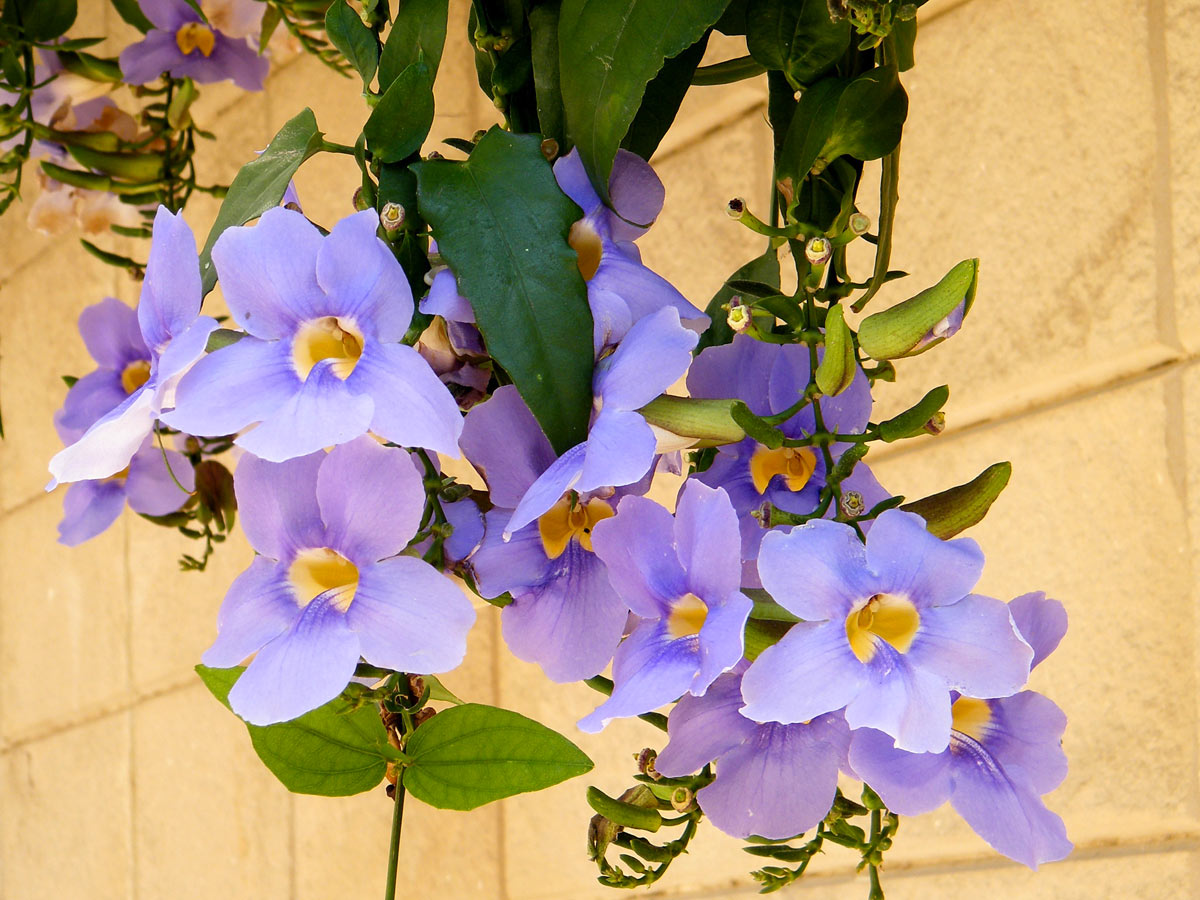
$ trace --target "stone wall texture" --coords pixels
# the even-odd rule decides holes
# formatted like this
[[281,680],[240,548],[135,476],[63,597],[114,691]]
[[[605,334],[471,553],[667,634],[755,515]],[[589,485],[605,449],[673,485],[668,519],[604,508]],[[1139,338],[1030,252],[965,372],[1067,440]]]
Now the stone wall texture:
[[[993,460],[1013,461],[1012,484],[974,535],[990,557],[981,590],[1005,598],[1041,587],[1067,604],[1072,627],[1061,649],[1033,679],[1067,711],[1070,777],[1050,799],[1078,846],[1072,858],[1034,874],[994,854],[948,808],[905,822],[884,874],[890,900],[1012,896],[1065,900],[1200,898],[1196,574],[1200,495],[1200,71],[1200,5],[1186,0],[1098,0],[1045,5],[1015,0],[934,0],[923,9],[917,68],[904,79],[911,97],[893,264],[914,275],[879,304],[934,281],[959,258],[982,257],[980,294],[966,329],[950,343],[908,364],[880,400],[886,412],[949,380],[954,390],[947,433],[872,455],[882,482],[912,498],[970,479]],[[84,374],[90,363],[72,324],[82,308],[109,294],[134,304],[138,285],[85,255],[72,237],[50,240],[27,230],[19,206],[0,222],[0,395],[6,429],[0,455],[0,896],[9,900],[140,898],[359,898],[383,893],[389,809],[381,791],[345,800],[290,796],[257,761],[242,726],[209,698],[191,669],[215,633],[215,612],[230,580],[251,558],[244,540],[222,548],[207,575],[178,573],[175,560],[189,542],[127,514],[110,532],[72,551],[53,542],[62,496],[45,496],[46,462],[59,445],[49,418],[64,392],[60,374]],[[606,896],[584,854],[587,781],[615,794],[627,783],[631,753],[657,736],[639,722],[622,721],[598,736],[573,735],[598,764],[592,777],[460,815],[410,805],[402,854],[404,898],[540,900]],[[770,159],[764,85],[697,88],[654,161],[667,186],[666,211],[643,245],[644,258],[699,304],[761,244],[721,212],[735,194],[766,204]],[[245,95],[227,85],[207,89],[195,117],[221,139],[200,152],[203,178],[225,182],[304,104],[334,141],[352,142],[364,115],[355,82],[335,77],[307,56],[281,57],[263,94]],[[468,665],[446,679],[461,696],[518,710],[566,731],[596,700],[585,686],[555,686],[503,650],[496,611],[481,608]],[[708,828],[654,895],[714,900],[755,895],[740,844]],[[434,136],[466,136],[496,120],[465,52],[466,0],[452,0],[452,38],[439,82]],[[307,213],[326,224],[350,212],[356,171],[345,158],[325,155],[306,165],[296,179]],[[868,888],[849,858],[830,854],[794,895],[864,899]],[[102,0],[82,0],[78,33],[109,33],[116,50],[131,34]],[[186,214],[197,234],[206,234],[217,205],[200,197]],[[720,40],[713,55],[740,55],[737,40]]]

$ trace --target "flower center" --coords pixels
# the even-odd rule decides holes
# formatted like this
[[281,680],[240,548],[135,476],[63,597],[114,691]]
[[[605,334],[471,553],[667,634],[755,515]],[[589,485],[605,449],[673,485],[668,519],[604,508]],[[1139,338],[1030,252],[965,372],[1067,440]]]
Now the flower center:
[[151,363],[147,360],[135,360],[127,365],[121,372],[120,380],[122,387],[127,394],[132,394],[146,383],[149,379],[151,371]]
[[992,711],[988,701],[969,697],[961,697],[952,704],[952,729],[966,735],[978,742],[982,742],[992,718]]
[[706,620],[708,608],[704,601],[694,594],[689,592],[673,602],[671,611],[667,619],[667,630],[673,639],[699,634]]
[[603,250],[600,236],[586,219],[581,219],[572,225],[569,234],[568,243],[577,253],[577,261],[579,270],[584,280],[589,281],[594,277],[601,262]]
[[198,49],[205,57],[209,57],[213,53],[215,44],[215,35],[212,29],[200,22],[187,22],[177,30],[175,37],[178,48],[185,55],[190,55],[193,51]]
[[887,594],[877,594],[851,611],[845,622],[846,635],[852,650],[860,662],[867,663],[872,659],[877,649],[878,640],[883,640],[902,653],[908,652],[920,624],[920,616],[914,604],[906,597]]
[[756,491],[761,495],[765,493],[770,482],[775,475],[782,475],[789,491],[798,492],[806,486],[816,468],[816,456],[812,449],[807,447],[794,448],[790,447],[783,447],[773,450],[760,445],[755,449],[750,461],[750,473]]
[[591,532],[595,524],[614,515],[612,507],[602,500],[596,499],[580,503],[569,495],[565,495],[558,503],[538,519],[538,528],[545,553],[549,559],[557,559],[566,549],[572,539],[576,539],[584,550],[592,552]]
[[325,359],[333,360],[331,368],[335,375],[344,381],[352,373],[363,351],[363,335],[350,320],[331,316],[327,316],[305,322],[298,331],[293,344],[293,360],[295,368],[301,378],[306,378],[316,364]]
[[332,603],[343,613],[347,610],[354,598],[359,580],[358,568],[339,553],[329,548],[313,548],[300,551],[288,568],[288,580],[292,587],[297,603],[302,609],[320,595],[330,591],[337,591]]

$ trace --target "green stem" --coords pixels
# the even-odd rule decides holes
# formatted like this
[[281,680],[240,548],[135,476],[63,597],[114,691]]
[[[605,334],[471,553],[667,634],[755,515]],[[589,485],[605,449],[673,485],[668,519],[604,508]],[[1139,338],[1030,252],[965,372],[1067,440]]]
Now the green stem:
[[385,900],[395,900],[397,884],[399,849],[403,816],[405,793],[403,782],[403,771],[402,769],[395,785],[395,795],[391,831],[388,869]]
[[[869,863],[870,892],[868,900],[885,900],[879,878],[877,865]],[[881,812],[878,808],[871,812],[870,841],[869,846],[873,849],[879,840],[881,823]]]

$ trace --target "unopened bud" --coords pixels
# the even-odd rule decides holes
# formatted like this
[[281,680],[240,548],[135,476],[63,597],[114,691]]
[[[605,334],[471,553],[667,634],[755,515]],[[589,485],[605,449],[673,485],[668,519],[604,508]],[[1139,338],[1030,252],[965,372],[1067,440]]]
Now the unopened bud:
[[647,776],[657,781],[661,778],[655,768],[655,763],[657,754],[655,750],[647,747],[634,756],[639,773]]
[[823,265],[831,258],[832,252],[832,246],[829,240],[823,237],[813,237],[807,243],[805,247],[805,255],[810,264],[816,266]]
[[368,206],[365,199],[363,189],[360,187],[356,188],[352,196],[352,202],[353,208],[357,211],[365,210]]
[[540,147],[541,153],[548,161],[552,162],[557,158],[560,149],[557,141],[553,138],[546,138],[541,142]]
[[749,325],[751,321],[751,315],[747,306],[742,302],[740,297],[736,296],[730,299],[728,307],[727,323],[732,330],[739,333],[745,330]]
[[694,808],[694,792],[689,788],[685,786],[679,786],[672,794],[670,802],[673,808],[678,812],[682,813],[687,812]]
[[726,209],[728,215],[734,219],[739,219],[745,211],[746,207],[744,198],[736,197],[728,201]]
[[854,518],[863,515],[866,511],[865,500],[860,492],[851,490],[843,493],[841,499],[841,507],[844,514],[848,517]]
[[433,150],[428,153],[426,157],[427,160],[440,160],[445,158],[439,151]]
[[867,232],[871,223],[870,217],[860,212],[856,212],[851,215],[848,223],[850,231],[856,235],[861,235]]
[[406,216],[406,212],[403,206],[394,202],[386,202],[379,213],[381,224],[386,232],[391,233],[397,231],[404,223]]
[[939,411],[932,416],[923,426],[923,430],[932,435],[940,435],[945,429],[946,425],[945,412]]

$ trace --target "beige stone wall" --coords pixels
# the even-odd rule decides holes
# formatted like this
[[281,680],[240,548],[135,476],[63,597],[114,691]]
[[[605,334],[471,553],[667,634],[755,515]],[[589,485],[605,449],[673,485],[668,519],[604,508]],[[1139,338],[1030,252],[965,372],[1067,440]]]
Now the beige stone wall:
[[[1194,530],[1200,515],[1200,199],[1200,64],[1191,39],[1200,36],[1200,6],[1180,0],[1111,0],[1041,4],[1011,0],[934,0],[923,14],[917,68],[905,78],[911,97],[893,265],[912,271],[911,285],[929,285],[960,257],[983,257],[980,295],[966,329],[949,344],[907,365],[881,401],[890,410],[947,380],[954,390],[946,434],[871,457],[885,485],[912,498],[967,480],[995,459],[1013,460],[1013,483],[974,535],[990,557],[981,589],[1004,598],[1041,587],[1066,603],[1073,624],[1061,649],[1033,678],[1067,710],[1071,776],[1050,799],[1079,848],[1071,859],[1033,874],[995,855],[947,809],[905,822],[885,872],[888,897],[1192,898],[1200,896]],[[49,418],[65,391],[58,376],[90,368],[72,324],[80,309],[111,293],[133,304],[137,286],[84,255],[72,238],[55,241],[27,232],[19,207],[0,222],[0,398],[6,431],[0,457],[0,896],[10,900],[137,898],[339,898],[381,895],[390,809],[381,791],[346,800],[290,796],[259,764],[240,725],[205,694],[190,669],[212,638],[218,601],[251,554],[243,541],[223,548],[207,575],[177,573],[174,560],[188,542],[128,515],[108,533],[73,551],[53,543],[61,496],[44,496],[45,462],[58,446]],[[660,736],[637,721],[614,723],[603,736],[573,735],[598,764],[592,777],[460,815],[410,805],[403,846],[407,899],[603,897],[584,854],[587,782],[616,793],[627,783],[631,752]],[[697,90],[655,161],[668,187],[666,212],[643,244],[645,259],[700,303],[760,245],[720,211],[734,194],[764,204],[769,156],[762,90],[735,86]],[[203,177],[225,181],[305,103],[333,140],[352,141],[363,115],[355,87],[303,57],[279,65],[263,95],[242,95],[227,86],[207,90],[196,117],[222,137],[203,151]],[[481,608],[468,666],[445,679],[461,695],[525,712],[565,731],[596,699],[585,687],[556,687],[502,650],[496,611]],[[668,877],[660,893],[713,900],[753,895],[749,857],[710,827]],[[439,85],[435,136],[466,135],[493,120],[461,43],[465,3],[456,0],[452,44]],[[327,223],[348,212],[356,173],[344,158],[319,157],[297,179],[307,212]],[[847,857],[828,855],[794,894],[840,900],[867,896]],[[82,0],[80,33],[127,33],[101,0]],[[186,216],[204,235],[216,205],[197,201]]]

